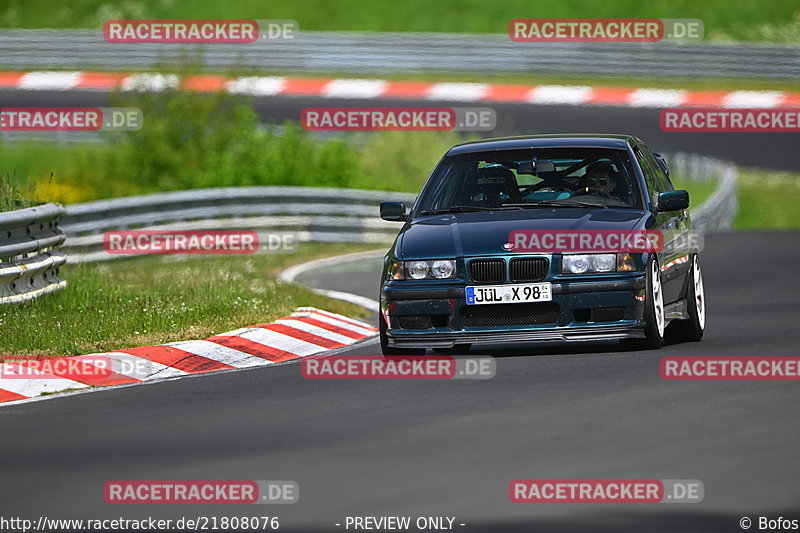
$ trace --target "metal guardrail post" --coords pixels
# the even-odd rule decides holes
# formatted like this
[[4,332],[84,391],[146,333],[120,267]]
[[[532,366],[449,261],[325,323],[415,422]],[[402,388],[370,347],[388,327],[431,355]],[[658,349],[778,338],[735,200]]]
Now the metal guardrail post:
[[403,193],[350,189],[303,187],[262,186],[258,187],[231,187],[187,190],[105,200],[69,205],[61,226],[68,237],[63,248],[71,264],[129,257],[124,255],[106,253],[103,248],[103,235],[106,231],[132,229],[169,231],[178,230],[250,230],[259,233],[294,233],[300,241],[389,243],[399,231],[397,224],[380,220],[378,207],[381,201],[392,200],[413,203],[416,195]]
[[58,225],[58,221],[65,211],[62,206],[55,204],[45,204],[40,206],[0,213],[0,304],[20,303],[65,287],[67,282],[59,278],[58,270],[66,261],[66,256],[56,249],[64,242],[65,237]]

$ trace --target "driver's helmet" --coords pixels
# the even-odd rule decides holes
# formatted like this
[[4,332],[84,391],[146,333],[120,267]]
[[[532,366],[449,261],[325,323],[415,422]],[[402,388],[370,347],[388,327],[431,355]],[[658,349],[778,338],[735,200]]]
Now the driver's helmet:
[[613,167],[609,162],[599,161],[588,166],[584,174],[581,178],[581,188],[583,188],[590,194],[602,194],[611,196],[616,186],[616,173]]

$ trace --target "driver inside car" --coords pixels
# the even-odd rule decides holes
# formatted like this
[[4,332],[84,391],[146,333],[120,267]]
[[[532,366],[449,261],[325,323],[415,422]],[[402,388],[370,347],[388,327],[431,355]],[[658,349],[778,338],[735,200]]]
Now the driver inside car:
[[585,174],[581,177],[581,187],[577,194],[586,194],[610,198],[619,198],[614,194],[616,187],[615,173],[612,165],[606,162],[595,162],[587,167]]

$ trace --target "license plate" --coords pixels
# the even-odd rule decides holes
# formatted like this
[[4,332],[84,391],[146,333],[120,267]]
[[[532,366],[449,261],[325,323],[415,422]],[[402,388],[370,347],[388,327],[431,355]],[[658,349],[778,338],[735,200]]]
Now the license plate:
[[535,283],[533,284],[497,285],[489,286],[470,286],[466,288],[466,303],[470,305],[493,304],[552,301],[551,283]]

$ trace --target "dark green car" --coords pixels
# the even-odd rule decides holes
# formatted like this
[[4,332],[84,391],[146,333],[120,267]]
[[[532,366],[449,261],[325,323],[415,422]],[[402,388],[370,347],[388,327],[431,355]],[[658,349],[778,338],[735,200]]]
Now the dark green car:
[[689,193],[672,187],[665,161],[632,135],[543,135],[479,141],[456,146],[449,150],[434,170],[409,213],[401,202],[381,203],[381,218],[404,223],[386,258],[382,280],[380,333],[383,354],[420,354],[426,349],[460,352],[476,345],[496,345],[533,341],[588,341],[617,340],[632,347],[659,348],[668,334],[679,340],[700,340],[705,327],[705,300],[697,246],[688,212]]

